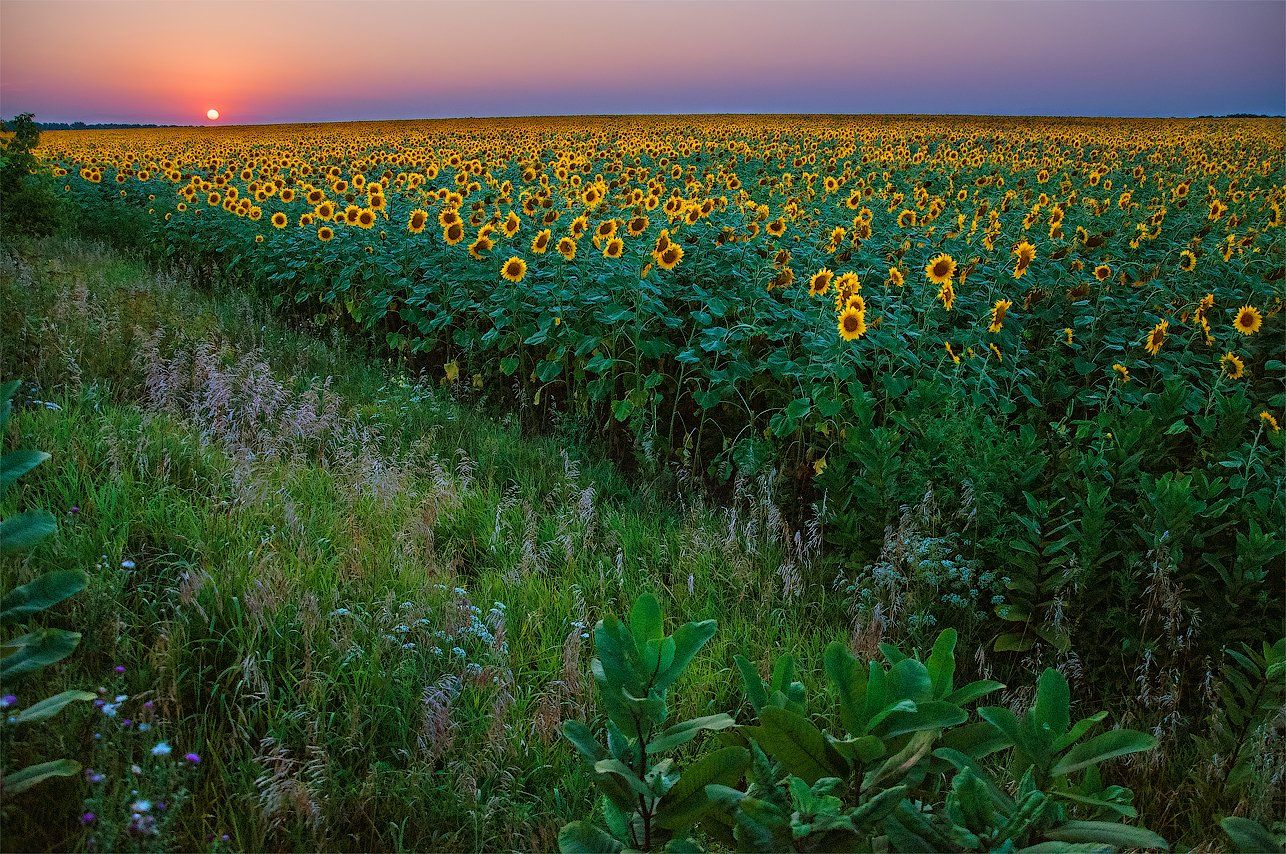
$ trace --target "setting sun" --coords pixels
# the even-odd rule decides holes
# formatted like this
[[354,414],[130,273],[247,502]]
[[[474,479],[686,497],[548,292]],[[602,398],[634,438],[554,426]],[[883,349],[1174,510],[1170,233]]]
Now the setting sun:
[[219,110],[212,108],[207,111],[206,115],[209,120],[217,120],[219,117]]

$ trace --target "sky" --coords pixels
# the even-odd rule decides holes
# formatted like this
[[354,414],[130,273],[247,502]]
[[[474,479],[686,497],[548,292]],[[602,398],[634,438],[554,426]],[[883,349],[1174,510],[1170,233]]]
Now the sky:
[[954,2],[840,2],[723,0],[719,2],[509,0],[505,2],[382,2],[378,0],[122,2],[114,0],[0,0],[0,115],[34,112],[40,121],[207,124],[206,109],[219,109],[222,124],[440,117],[657,113],[884,113],[1158,116],[1286,112],[1286,1],[1084,2],[958,0]]

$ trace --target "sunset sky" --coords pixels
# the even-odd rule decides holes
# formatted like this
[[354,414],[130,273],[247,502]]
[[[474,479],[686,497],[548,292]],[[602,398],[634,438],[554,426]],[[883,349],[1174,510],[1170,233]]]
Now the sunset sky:
[[548,114],[746,112],[939,113],[1159,116],[1286,112],[1286,3],[1280,2],[731,2],[359,2],[68,2],[0,1],[0,114],[34,111],[40,120],[204,124],[207,108],[219,109],[222,123]]

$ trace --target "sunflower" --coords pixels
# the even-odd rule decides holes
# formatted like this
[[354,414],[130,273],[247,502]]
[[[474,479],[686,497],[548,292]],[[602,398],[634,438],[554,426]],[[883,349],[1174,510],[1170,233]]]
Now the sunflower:
[[334,238],[334,230],[328,226],[321,226],[317,232],[318,239],[322,242],[328,242]]
[[469,255],[475,260],[483,260],[484,256],[483,253],[490,251],[493,248],[494,244],[490,237],[484,234],[480,234],[468,248]]
[[852,341],[861,337],[867,330],[863,312],[853,307],[848,307],[840,314],[837,321],[837,325],[840,336],[844,341]]
[[945,311],[951,311],[955,300],[955,293],[954,288],[949,280],[942,283],[939,290],[937,297],[943,304]]
[[428,220],[428,212],[422,209],[413,209],[408,218],[407,227],[408,231],[414,234],[420,234],[424,229]]
[[1240,308],[1234,322],[1237,331],[1244,335],[1249,336],[1258,332],[1262,324],[1262,313],[1252,305],[1246,305]]
[[524,259],[517,256],[513,256],[506,261],[502,268],[501,275],[506,280],[515,283],[521,282],[525,276],[527,271],[527,265]]
[[1099,281],[1105,281],[1112,276],[1112,270],[1110,266],[1106,264],[1099,264],[1094,269],[1094,276]]
[[315,207],[315,213],[319,219],[327,221],[331,220],[335,215],[335,207],[333,203],[326,201],[319,204]]
[[278,229],[284,229],[287,225],[289,221],[285,213],[278,211],[272,215],[271,222],[274,227]]
[[1117,379],[1122,383],[1128,383],[1131,379],[1129,370],[1123,365],[1119,363],[1114,363],[1112,367],[1117,376]]
[[988,329],[988,331],[994,334],[999,332],[1002,328],[1007,312],[1013,305],[1012,301],[1002,299],[998,299],[994,304],[991,313],[991,320]]
[[768,223],[766,227],[765,227],[768,234],[774,237],[779,237],[784,234],[786,227],[785,221],[779,218]]
[[464,228],[462,222],[456,221],[446,226],[443,230],[443,239],[449,245],[455,245],[461,242],[464,236]]
[[1179,267],[1185,272],[1190,272],[1196,267],[1196,256],[1189,250],[1184,250],[1180,256]]
[[925,267],[926,275],[931,282],[941,286],[948,285],[953,279],[957,266],[956,261],[948,254],[943,253],[931,259]]
[[1278,422],[1272,414],[1265,410],[1260,413],[1260,419],[1271,431],[1276,432],[1280,429]]
[[815,296],[822,295],[826,293],[830,285],[833,275],[832,271],[824,267],[811,277],[809,287],[809,291],[810,295]]
[[894,267],[888,269],[888,284],[897,287],[902,287],[904,284],[905,278],[903,273],[898,268]]
[[1220,362],[1221,367],[1225,375],[1232,379],[1240,379],[1244,374],[1245,367],[1244,361],[1232,352],[1227,352],[1221,357]]
[[568,261],[573,260],[576,254],[577,248],[576,241],[570,237],[564,236],[559,241],[556,247],[558,252]]
[[374,226],[376,219],[376,215],[375,211],[369,208],[364,208],[359,211],[356,222],[358,226],[364,229],[369,229]]
[[658,266],[666,270],[673,270],[683,258],[684,253],[682,248],[676,244],[670,243],[665,249],[654,256]]
[[605,243],[602,253],[605,258],[614,259],[621,257],[624,245],[620,238],[614,237],[609,240]]
[[440,226],[445,229],[454,223],[458,223],[462,221],[457,209],[452,208],[448,208],[439,213],[438,220]]
[[1167,337],[1168,325],[1168,321],[1162,320],[1156,324],[1149,333],[1145,344],[1145,348],[1150,355],[1156,355],[1164,344]]
[[530,247],[532,252],[536,254],[542,254],[546,252],[551,238],[551,232],[548,228],[538,232],[533,239]]
[[950,342],[944,342],[944,348],[954,363],[958,365],[960,362],[960,356],[954,352]]
[[1036,246],[1025,240],[1019,243],[1014,249],[1012,253],[1017,259],[1015,269],[1013,275],[1015,279],[1021,278],[1025,273],[1036,255]]

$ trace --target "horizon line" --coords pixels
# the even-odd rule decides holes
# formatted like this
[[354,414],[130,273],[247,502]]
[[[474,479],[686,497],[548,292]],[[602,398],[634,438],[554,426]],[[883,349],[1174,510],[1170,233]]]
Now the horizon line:
[[475,115],[326,119],[246,121],[226,124],[220,121],[187,123],[116,120],[93,121],[48,119],[42,121],[36,113],[32,114],[36,123],[61,124],[83,123],[90,130],[96,125],[129,125],[160,128],[225,128],[397,122],[505,120],[510,119],[599,119],[645,117],[661,118],[744,117],[770,117],[921,118],[1104,119],[1136,121],[1235,119],[1286,119],[1286,114],[1242,113],[1183,115],[1138,115],[1027,113],[999,113],[833,112],[737,112],[707,112],[545,113],[536,113],[520,115]]

